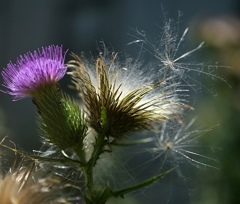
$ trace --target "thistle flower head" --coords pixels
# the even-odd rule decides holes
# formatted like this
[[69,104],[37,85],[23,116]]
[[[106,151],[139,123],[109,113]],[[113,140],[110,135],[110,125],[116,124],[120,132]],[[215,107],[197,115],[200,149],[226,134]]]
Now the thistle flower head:
[[34,51],[33,53],[29,52],[23,56],[20,56],[15,64],[11,62],[4,69],[2,73],[3,79],[4,80],[3,84],[8,90],[3,92],[13,96],[14,100],[18,100],[27,97],[33,96],[36,91],[41,88],[49,84],[55,84],[65,75],[67,67],[64,65],[64,61],[66,52],[64,54],[62,47],[51,45],[53,46],[46,47],[41,50]]
[[[156,122],[161,122],[167,119],[172,119],[181,113],[183,104],[177,97],[176,84],[174,84],[175,88],[168,84],[167,79],[156,83],[152,80],[149,80],[149,76],[138,78],[140,70],[136,70],[136,65],[132,64],[128,64],[129,67],[122,66],[118,60],[116,54],[113,54],[111,60],[107,59],[106,55],[100,55],[95,64],[95,74],[93,71],[93,65],[87,62],[75,55],[73,55],[74,59],[67,64],[72,69],[71,76],[76,87],[80,92],[88,113],[88,121],[92,128],[99,134],[114,138],[120,138],[130,132],[148,129]],[[131,75],[122,76],[124,72],[130,70]],[[155,90],[161,90],[158,92]]]

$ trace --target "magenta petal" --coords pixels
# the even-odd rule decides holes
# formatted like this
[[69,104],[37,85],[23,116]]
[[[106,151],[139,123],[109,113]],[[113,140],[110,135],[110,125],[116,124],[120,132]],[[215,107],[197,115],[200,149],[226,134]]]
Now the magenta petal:
[[4,80],[3,84],[8,90],[4,92],[13,96],[14,100],[18,100],[27,97],[31,96],[30,92],[31,93],[39,87],[45,84],[52,83],[56,83],[65,75],[67,68],[64,63],[66,52],[63,53],[62,46],[58,46],[52,45],[53,46],[46,47],[41,50],[34,51],[33,53],[29,52],[23,56],[20,56],[14,65],[11,61],[7,66],[2,72],[3,80]]

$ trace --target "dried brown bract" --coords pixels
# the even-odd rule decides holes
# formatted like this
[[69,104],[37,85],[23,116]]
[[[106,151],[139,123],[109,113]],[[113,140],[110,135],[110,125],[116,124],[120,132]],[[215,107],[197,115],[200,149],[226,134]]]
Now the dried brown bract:
[[61,181],[58,179],[50,177],[39,178],[39,176],[36,170],[36,166],[33,162],[27,167],[25,167],[22,162],[17,169],[9,171],[5,176],[0,175],[0,203],[3,204],[52,204],[69,203],[65,199],[57,195],[63,187],[65,185],[61,185]]
[[[177,91],[175,86],[173,89],[173,84],[168,85],[168,78],[154,84],[152,80],[145,84],[141,83],[132,87],[128,81],[129,75],[125,79],[121,76],[123,72],[127,72],[129,68],[122,67],[118,61],[117,56],[114,52],[110,61],[105,57],[100,55],[95,64],[96,69],[93,75],[92,64],[87,63],[77,55],[73,54],[72,55],[74,59],[68,63],[68,67],[72,70],[69,74],[70,74],[76,87],[79,91],[87,110],[89,124],[98,134],[107,136],[115,139],[119,139],[127,135],[131,132],[143,130],[151,128],[153,124],[161,122],[170,119],[176,119],[185,105],[177,99]],[[136,81],[143,81],[145,80],[136,78]],[[131,69],[130,73],[134,78],[134,74]]]

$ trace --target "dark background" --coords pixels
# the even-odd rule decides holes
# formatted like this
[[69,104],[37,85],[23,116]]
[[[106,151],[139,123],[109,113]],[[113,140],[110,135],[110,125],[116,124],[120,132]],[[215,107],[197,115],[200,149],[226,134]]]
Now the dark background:
[[[167,13],[168,17],[177,20],[179,10],[184,14],[180,19],[182,28],[195,25],[195,22],[210,18],[221,18],[225,16],[232,16],[237,19],[240,12],[240,3],[236,0],[204,0],[200,1],[186,0],[173,0],[165,1],[151,0],[147,1],[141,0],[68,0],[24,0],[20,1],[14,0],[0,1],[0,67],[5,67],[11,59],[14,63],[18,56],[41,47],[53,44],[63,45],[64,49],[68,49],[72,52],[79,54],[83,51],[95,55],[99,54],[96,48],[98,42],[102,40],[117,52],[127,52],[133,55],[135,50],[126,45],[131,41],[128,34],[136,28],[146,31],[150,35],[157,37],[156,25],[161,26],[163,11]],[[161,200],[161,186],[156,186],[141,194],[134,195],[134,199],[143,198],[142,203],[203,203],[216,204],[239,203],[238,189],[240,189],[239,146],[239,109],[238,105],[240,101],[236,98],[239,94],[239,74],[225,73],[227,77],[232,88],[220,84],[216,89],[220,92],[218,97],[209,96],[201,99],[196,109],[200,110],[199,117],[204,125],[221,123],[219,128],[213,132],[210,138],[205,141],[214,146],[220,146],[223,150],[215,153],[223,166],[220,172],[214,172],[207,169],[198,173],[196,177],[190,179],[194,186],[188,186],[187,181],[181,182],[186,190],[184,195],[174,190],[166,200]],[[40,141],[35,120],[36,116],[36,111],[30,99],[21,100],[17,102],[11,101],[11,97],[0,92],[0,104],[1,118],[0,125],[1,135],[7,135],[24,150],[31,151],[40,147]],[[221,62],[219,52],[210,48],[205,48],[205,56]],[[63,87],[67,88],[68,79],[63,79]],[[240,46],[237,41],[235,47]],[[173,177],[172,179],[180,180]]]

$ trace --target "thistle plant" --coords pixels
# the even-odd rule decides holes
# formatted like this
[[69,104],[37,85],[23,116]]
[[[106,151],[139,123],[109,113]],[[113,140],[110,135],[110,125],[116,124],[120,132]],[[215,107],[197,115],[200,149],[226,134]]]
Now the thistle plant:
[[[158,157],[171,151],[187,159],[192,163],[209,167],[214,167],[196,159],[192,156],[208,159],[210,158],[186,149],[191,141],[195,141],[204,131],[186,131],[190,125],[184,126],[183,116],[186,110],[194,109],[188,103],[188,89],[184,85],[185,80],[179,80],[179,74],[177,70],[183,69],[181,76],[191,69],[181,64],[177,64],[177,61],[189,55],[202,47],[203,42],[196,48],[175,59],[176,52],[187,32],[185,31],[177,45],[175,38],[167,38],[169,29],[165,27],[163,35],[164,44],[167,51],[161,55],[159,49],[152,47],[153,52],[158,62],[157,69],[151,63],[145,72],[143,64],[130,58],[122,62],[117,54],[108,50],[104,44],[103,49],[95,59],[88,59],[83,55],[71,54],[72,59],[65,64],[65,57],[66,53],[61,46],[54,45],[20,56],[15,64],[11,62],[2,70],[3,86],[7,89],[1,91],[12,96],[14,101],[30,97],[38,113],[38,123],[43,142],[50,148],[38,155],[26,153],[6,146],[2,144],[1,145],[38,162],[43,165],[50,164],[62,175],[61,169],[72,168],[78,172],[83,182],[79,183],[82,198],[86,204],[104,204],[112,197],[124,197],[125,194],[140,190],[160,180],[174,169],[164,171],[140,183],[130,186],[116,189],[107,182],[103,184],[99,184],[94,174],[96,166],[102,162],[101,157],[105,154],[109,154],[113,151],[115,146],[128,147],[138,144],[142,144],[146,141],[152,143],[154,147],[149,151]],[[67,69],[72,81],[74,89],[78,91],[82,103],[71,97],[60,88],[59,81],[66,75]],[[20,186],[25,185],[32,171],[27,169],[27,173],[16,173],[18,178],[21,174]],[[146,138],[132,142],[133,135],[142,133]],[[171,132],[170,124],[177,124],[178,129]],[[150,45],[147,39],[140,41]],[[12,179],[12,175],[7,175],[5,179]],[[71,180],[71,173],[66,177]],[[162,63],[164,68],[159,69]],[[41,189],[36,190],[42,194]],[[44,203],[44,200],[37,203]],[[2,185],[6,185],[4,180]]]

